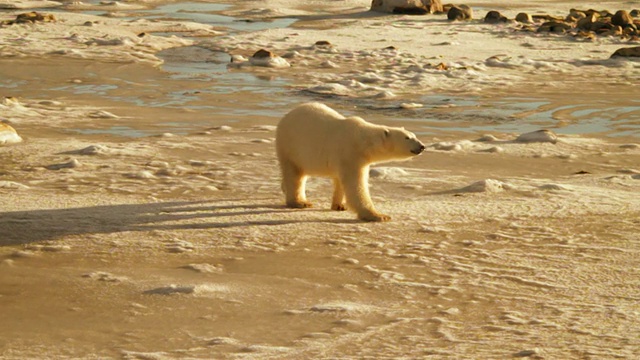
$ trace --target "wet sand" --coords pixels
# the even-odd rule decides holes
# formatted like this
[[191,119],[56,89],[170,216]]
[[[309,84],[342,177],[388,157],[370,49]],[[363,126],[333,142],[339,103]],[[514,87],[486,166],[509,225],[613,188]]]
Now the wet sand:
[[[356,53],[361,48],[380,50],[365,39],[357,46],[309,33],[317,23],[295,23],[293,41],[283,41],[279,30],[197,40],[205,48],[250,55],[259,44],[281,55],[314,39],[335,42],[336,54],[306,48],[308,58],[288,58],[295,66],[288,69],[244,68],[197,73],[168,72],[183,65],[175,58],[158,68],[149,61],[124,63],[53,55],[0,58],[3,96],[1,114],[25,141],[0,147],[0,358],[79,358],[172,359],[183,358],[353,358],[633,358],[640,350],[638,325],[640,228],[640,148],[638,138],[638,104],[633,91],[639,68],[614,66],[603,59],[594,67],[574,67],[570,54],[559,52],[560,70],[533,70],[523,62],[477,70],[479,78],[451,70],[448,77],[426,71],[422,75],[436,76],[442,86],[427,86],[425,79],[409,84],[399,74],[409,66],[398,59],[438,65],[423,50],[376,57]],[[344,113],[360,115],[373,122],[406,127],[428,145],[427,152],[411,161],[378,165],[371,174],[371,192],[377,208],[393,217],[389,223],[360,223],[352,213],[329,211],[331,188],[329,181],[312,178],[307,186],[313,209],[285,209],[273,144],[275,124],[293,105],[310,100],[321,100]],[[544,128],[557,133],[557,141],[532,143],[516,140],[520,134]],[[308,91],[336,80],[352,91],[348,96]],[[373,72],[397,81],[354,83]],[[317,70],[327,55],[341,67]],[[477,60],[446,56],[452,67]],[[368,96],[387,91],[398,93],[385,101]],[[422,18],[395,17],[399,23],[416,22]],[[248,8],[229,8],[226,13],[247,13]],[[339,10],[363,4],[350,0]],[[366,21],[351,26],[380,26]],[[535,38],[541,44],[559,39]],[[386,22],[392,15],[375,15]],[[610,73],[626,80],[612,81]],[[359,66],[368,57],[369,67]],[[554,62],[547,57],[532,60]]]

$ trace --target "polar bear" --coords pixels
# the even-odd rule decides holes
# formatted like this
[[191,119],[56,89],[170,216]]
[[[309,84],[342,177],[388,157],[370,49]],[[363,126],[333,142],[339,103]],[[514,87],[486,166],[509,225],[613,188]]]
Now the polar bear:
[[391,217],[377,212],[370,198],[368,182],[370,164],[396,160],[405,160],[422,153],[425,147],[414,134],[401,128],[377,125],[367,122],[359,117],[345,117],[323,103],[305,103],[293,109],[280,120],[276,132],[276,151],[282,174],[282,188],[286,198],[286,206],[293,208],[303,208],[312,206],[306,199],[305,183],[308,176],[319,176],[333,179],[334,189],[331,210],[344,210],[348,208],[356,212],[359,219],[367,221],[388,221]]

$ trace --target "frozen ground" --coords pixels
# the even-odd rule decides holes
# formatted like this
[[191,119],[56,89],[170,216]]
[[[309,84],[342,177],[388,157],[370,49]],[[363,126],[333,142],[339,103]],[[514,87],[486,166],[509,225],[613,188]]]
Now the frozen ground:
[[[451,24],[436,16],[408,17],[365,13],[369,1],[338,2],[324,12],[276,0],[227,8],[223,14],[243,17],[297,14],[303,19],[292,27],[225,36],[225,29],[161,20],[150,31],[195,31],[197,37],[136,36],[148,22],[59,13],[57,23],[3,27],[0,70],[3,95],[0,114],[24,140],[0,149],[0,358],[67,358],[175,359],[180,358],[354,358],[634,358],[640,349],[638,302],[640,298],[640,144],[638,138],[637,63],[606,60],[613,50],[624,45],[612,37],[582,44],[554,36],[534,36],[480,24]],[[374,122],[401,125],[417,133],[429,149],[411,161],[374,167],[370,185],[376,206],[394,218],[389,223],[361,223],[351,213],[329,211],[330,182],[312,179],[308,194],[315,207],[304,210],[284,209],[273,143],[275,124],[294,104],[311,99],[324,101],[344,113],[358,114]],[[200,72],[169,71],[183,66],[174,60],[163,69],[158,52],[173,46],[193,45],[246,57],[262,47],[283,55],[294,52],[288,69],[241,67],[227,70],[203,59]],[[565,13],[577,2],[538,2],[515,8],[497,2],[472,3],[480,16],[494,6],[512,18],[519,10]],[[425,31],[442,33],[426,46],[413,46]],[[553,131],[530,143],[520,135],[543,128]],[[339,29],[326,28],[327,14],[337,17]],[[592,7],[624,8],[624,2],[606,2]],[[318,39],[332,42],[333,48],[312,47]]]

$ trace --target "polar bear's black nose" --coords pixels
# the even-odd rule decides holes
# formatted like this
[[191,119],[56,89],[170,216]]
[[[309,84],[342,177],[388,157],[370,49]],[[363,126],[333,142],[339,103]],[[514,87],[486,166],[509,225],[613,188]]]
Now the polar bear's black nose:
[[412,150],[412,154],[413,153],[417,155],[421,153],[425,150],[425,146],[422,144],[420,144],[420,147],[416,149]]

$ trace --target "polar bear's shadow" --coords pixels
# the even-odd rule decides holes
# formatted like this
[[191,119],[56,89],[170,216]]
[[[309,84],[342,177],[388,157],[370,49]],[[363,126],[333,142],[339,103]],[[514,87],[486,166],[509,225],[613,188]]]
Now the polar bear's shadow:
[[182,201],[102,205],[85,207],[0,212],[0,247],[55,240],[71,236],[94,234],[107,234],[125,232],[146,232],[156,230],[174,230],[207,229],[261,226],[269,226],[305,223],[353,223],[356,219],[341,219],[326,215],[318,216],[311,215],[318,212],[327,213],[329,209],[310,209],[300,210],[288,209],[283,205],[277,205],[277,199],[223,199],[216,201]]
[[[311,215],[320,213],[324,214],[331,213],[337,213],[331,209],[318,207],[303,209],[293,209],[289,208],[284,205],[264,204],[240,204],[202,206],[171,209],[166,211],[167,218],[173,221],[182,220],[198,217],[205,217],[209,219],[218,219],[242,217],[256,217],[257,219],[251,219],[244,221],[222,221],[198,223],[162,225],[154,224],[152,228],[169,230],[174,229],[198,229],[227,228],[253,226],[269,226],[310,223],[349,224],[361,223],[361,221],[355,218],[328,218],[324,215],[320,217]],[[278,220],[274,217],[287,217]],[[288,216],[294,214],[295,218]],[[186,213],[183,215],[177,215],[175,214]],[[299,214],[308,214],[309,216],[301,215]],[[265,215],[270,218],[264,219]]]

